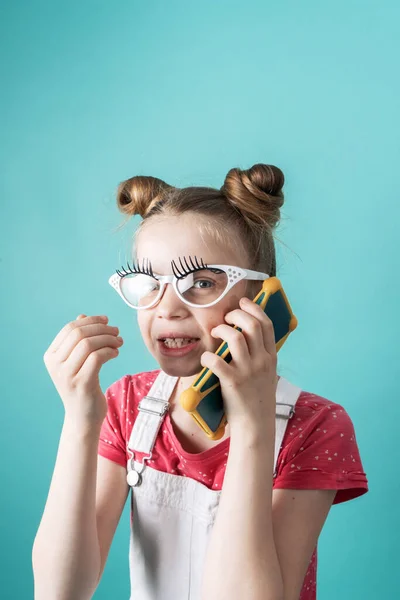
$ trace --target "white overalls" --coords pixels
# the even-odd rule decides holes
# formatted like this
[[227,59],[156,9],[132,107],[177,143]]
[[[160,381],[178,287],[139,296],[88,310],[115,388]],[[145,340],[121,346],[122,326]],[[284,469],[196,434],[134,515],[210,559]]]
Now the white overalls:
[[[127,481],[132,488],[131,505],[131,526],[129,556],[131,591],[130,600],[200,600],[201,581],[207,546],[219,504],[221,490],[213,490],[192,478],[158,471],[144,464],[151,456],[157,435],[169,406],[169,400],[178,378],[170,376],[161,370],[147,395],[139,402],[139,412],[128,443],[129,458],[127,465]],[[302,390],[281,377],[278,381],[276,399],[277,403],[274,465],[275,475],[277,459],[288,421],[294,414],[296,402]],[[148,454],[142,464],[133,459],[136,451]]]

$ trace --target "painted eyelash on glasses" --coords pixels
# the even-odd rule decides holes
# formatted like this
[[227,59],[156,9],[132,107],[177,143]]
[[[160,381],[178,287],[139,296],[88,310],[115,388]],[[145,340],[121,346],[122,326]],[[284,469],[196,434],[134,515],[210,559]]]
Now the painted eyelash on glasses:
[[176,263],[173,259],[171,262],[172,269],[175,276],[178,280],[183,278],[191,273],[208,268],[208,265],[204,264],[203,260],[201,258],[201,265],[200,265],[196,256],[195,257],[195,263],[192,259],[189,255],[189,259],[191,263],[191,267],[189,266],[187,261],[185,257],[183,257],[185,262],[184,266],[180,257],[178,257],[179,261],[182,271],[180,271],[176,264]]
[[[185,265],[182,262],[181,258],[179,256],[180,270],[179,268],[174,260],[171,261],[172,270],[175,276],[178,280],[183,278],[191,273],[208,268],[208,265],[204,263],[202,259],[200,259],[200,263],[195,255],[194,260],[189,256],[189,260],[192,266],[189,266],[188,262],[184,256],[183,258]],[[146,274],[152,277],[156,278],[153,271],[150,261],[147,259],[143,259],[142,266],[139,265],[138,262],[134,263],[132,267],[127,262],[128,270],[123,267],[124,273],[116,270],[117,273],[121,278],[130,273],[135,274],[141,273],[142,274]]]
[[128,271],[125,267],[121,267],[124,271],[123,273],[117,269],[116,272],[121,278],[129,274],[146,274],[152,277],[155,277],[152,268],[150,261],[147,259],[143,259],[142,266],[139,266],[138,262],[135,263],[134,262],[132,268],[127,261]]

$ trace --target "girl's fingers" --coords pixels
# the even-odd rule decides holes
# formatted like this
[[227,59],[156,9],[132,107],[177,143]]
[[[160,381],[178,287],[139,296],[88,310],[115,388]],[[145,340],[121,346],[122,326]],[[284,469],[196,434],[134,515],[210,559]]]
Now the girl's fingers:
[[236,309],[226,314],[225,319],[227,322],[242,328],[242,334],[245,338],[250,356],[254,357],[262,351],[265,346],[264,332],[261,325],[260,320],[241,309]]
[[273,324],[271,320],[266,314],[262,308],[257,304],[245,298],[240,301],[240,304],[243,310],[247,312],[251,315],[257,318],[261,325],[261,327],[264,345],[265,350],[271,355],[276,355],[276,346],[274,329]]
[[209,351],[205,351],[201,356],[200,361],[201,365],[208,368],[221,380],[229,381],[232,372],[231,368],[231,364],[226,363],[222,358],[213,353]]
[[77,319],[66,324],[60,331],[56,336],[51,344],[47,350],[47,353],[54,353],[59,349],[63,342],[71,332],[77,327],[81,327],[84,319],[85,324],[93,324],[91,323],[105,324],[108,322],[108,318],[103,319],[103,317],[99,316],[95,316],[87,317],[84,315],[79,315]]
[[232,360],[231,362],[239,364],[248,363],[249,359],[249,350],[246,338],[241,332],[228,325],[222,324],[213,329],[212,333],[213,337],[219,338],[228,344],[229,350],[232,356]]
[[119,349],[123,344],[118,340],[116,335],[93,335],[95,336],[87,337],[78,343],[67,357],[68,371],[74,377],[82,368],[89,356],[97,351],[106,349],[111,350]]
[[[65,362],[71,355],[79,344],[82,348],[82,344],[88,344],[88,340],[95,338],[102,338],[105,336],[106,338],[115,337],[118,335],[118,329],[110,326],[97,323],[93,323],[73,328],[63,342],[57,352],[57,358],[60,363]],[[106,346],[111,344],[103,344]]]

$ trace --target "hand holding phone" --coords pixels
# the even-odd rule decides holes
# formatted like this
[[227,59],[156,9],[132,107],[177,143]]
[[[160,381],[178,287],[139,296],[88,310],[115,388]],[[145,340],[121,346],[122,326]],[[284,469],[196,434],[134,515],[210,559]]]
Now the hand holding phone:
[[[181,406],[190,414],[210,439],[217,440],[223,437],[227,421],[224,408],[219,379],[208,367],[204,367],[190,388],[181,393],[180,400]],[[273,325],[277,352],[281,348],[289,335],[297,326],[298,322],[293,313],[281,283],[278,278],[272,277],[265,280],[260,291],[252,301],[260,305],[271,320]],[[222,342],[215,353],[229,363],[232,359],[226,342]],[[234,325],[235,329],[242,331],[240,327]]]

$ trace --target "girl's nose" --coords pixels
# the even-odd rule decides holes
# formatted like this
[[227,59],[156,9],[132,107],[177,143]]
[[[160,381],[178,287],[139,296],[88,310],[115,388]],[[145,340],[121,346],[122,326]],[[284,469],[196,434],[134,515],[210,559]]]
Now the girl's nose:
[[160,315],[169,318],[175,314],[179,315],[187,311],[188,306],[179,298],[175,292],[171,283],[167,283],[164,288],[163,294],[155,308]]

